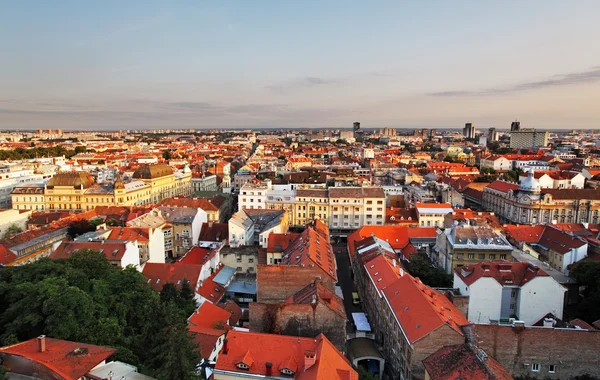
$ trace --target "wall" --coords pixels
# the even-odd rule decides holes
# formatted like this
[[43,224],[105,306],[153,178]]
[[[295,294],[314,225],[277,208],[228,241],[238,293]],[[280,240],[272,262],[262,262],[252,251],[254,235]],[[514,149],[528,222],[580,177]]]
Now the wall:
[[203,210],[199,208],[198,207],[198,211],[192,223],[192,244],[193,246],[198,244],[198,242],[201,230],[202,224],[207,222],[208,218],[207,213]]
[[165,263],[165,258],[164,237],[164,233],[161,228],[157,228],[153,229],[149,228],[150,233],[150,237],[148,245],[149,251],[149,262],[154,263]]
[[411,368],[412,376],[418,378],[423,378],[425,375],[425,370],[422,361],[441,348],[447,345],[463,344],[465,340],[464,336],[455,331],[449,326],[445,324],[413,344],[413,352],[411,358]]
[[481,277],[470,286],[470,295],[468,313],[468,318],[470,322],[475,323],[487,324],[490,323],[490,319],[499,320],[501,311],[502,287],[495,279],[487,277]]
[[272,303],[284,302],[290,296],[294,294],[306,286],[313,280],[320,277],[322,280],[322,284],[330,290],[335,292],[335,283],[332,277],[331,277],[318,267],[306,267],[290,265],[257,265],[257,302]]
[[322,333],[341,351],[345,351],[346,337],[346,326],[347,320],[327,307],[320,302],[316,304],[288,304],[280,303],[276,304],[250,303],[250,330],[254,332],[269,333],[307,337],[313,338]]
[[518,314],[519,320],[523,320],[528,326],[538,321],[550,312],[558,318],[562,320],[564,303],[564,295],[567,289],[554,280],[551,276],[546,277],[536,277],[524,285],[521,289],[519,301],[519,312]]
[[121,266],[124,268],[129,265],[135,265],[136,269],[141,270],[140,266],[139,255],[139,251],[137,241],[131,242],[126,242],[126,250],[121,261]]
[[[521,376],[528,375],[542,379],[567,379],[579,375],[588,374],[600,377],[600,331],[590,331],[570,329],[558,329],[538,327],[529,327],[521,328],[509,326],[487,325],[475,326],[477,339],[481,348],[485,350],[487,354],[499,361],[513,376]],[[540,372],[533,372],[531,368],[532,363],[540,364]],[[549,373],[549,365],[556,365],[554,374]]]

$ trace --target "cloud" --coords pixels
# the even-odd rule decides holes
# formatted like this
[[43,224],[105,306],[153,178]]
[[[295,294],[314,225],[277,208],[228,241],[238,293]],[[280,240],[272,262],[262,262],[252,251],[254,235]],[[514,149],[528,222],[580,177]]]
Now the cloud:
[[334,85],[342,83],[342,81],[338,79],[318,77],[308,76],[273,85],[266,86],[267,89],[279,92],[294,90],[305,88],[309,88],[313,87],[322,86]]
[[588,83],[600,81],[600,66],[596,66],[591,69],[592,70],[581,72],[557,75],[551,77],[545,80],[522,83],[507,87],[492,88],[474,91],[470,90],[454,90],[428,93],[427,96],[444,97],[475,96],[496,95],[521,91],[540,89],[551,87],[565,86],[584,83]]

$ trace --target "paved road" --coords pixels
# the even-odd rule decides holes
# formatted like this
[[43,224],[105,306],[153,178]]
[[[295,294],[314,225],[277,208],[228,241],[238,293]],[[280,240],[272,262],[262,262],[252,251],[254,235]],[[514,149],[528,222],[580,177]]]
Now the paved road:
[[[352,321],[352,312],[362,312],[361,308],[353,304],[352,297],[352,292],[356,291],[354,283],[351,274],[351,270],[349,258],[347,252],[346,244],[335,244],[333,247],[338,269],[337,273],[338,277],[338,283],[337,285],[341,287],[344,298],[344,303],[346,314],[349,320]],[[354,330],[348,330],[349,333]]]

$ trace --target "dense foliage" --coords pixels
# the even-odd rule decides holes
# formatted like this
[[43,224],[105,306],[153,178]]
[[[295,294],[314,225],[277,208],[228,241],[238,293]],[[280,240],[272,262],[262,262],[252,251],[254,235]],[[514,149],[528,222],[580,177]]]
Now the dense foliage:
[[579,285],[584,287],[583,295],[584,297],[582,301],[578,304],[576,312],[578,317],[590,323],[600,319],[600,262],[587,260],[577,263],[571,271],[571,276],[576,280]]
[[448,288],[452,287],[452,277],[444,272],[445,271],[437,267],[433,267],[428,258],[424,255],[412,255],[410,261],[407,265],[408,270],[412,276],[420,278],[423,283],[431,287]]
[[173,284],[165,285],[160,295],[151,289],[146,280],[135,268],[129,267],[121,270],[109,264],[104,256],[94,251],[82,250],[66,260],[43,260],[21,267],[0,268],[0,344],[5,345],[33,338],[42,334],[55,338],[112,347],[118,350],[112,358],[135,365],[143,372],[160,379],[196,379],[194,371],[201,358],[187,330],[187,318],[194,310],[193,290],[186,282],[179,291]]
[[77,220],[70,223],[67,230],[67,234],[71,239],[75,239],[78,235],[79,236],[88,232],[96,231],[96,225],[90,221],[86,219],[80,219],[82,220]]
[[34,147],[27,149],[21,148],[17,148],[13,150],[4,150],[0,151],[0,160],[15,160],[30,159],[42,157],[57,157],[64,156],[68,158],[72,157],[77,153],[76,150],[68,150],[61,146],[57,145],[52,147]]

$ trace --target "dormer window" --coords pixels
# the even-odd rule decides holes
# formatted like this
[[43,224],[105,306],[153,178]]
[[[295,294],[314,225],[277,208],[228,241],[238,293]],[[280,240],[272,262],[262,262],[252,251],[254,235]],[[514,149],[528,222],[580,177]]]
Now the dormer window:
[[295,372],[289,369],[285,368],[281,369],[280,371],[282,375],[294,375],[295,373]]
[[238,369],[247,370],[249,369],[249,366],[242,362],[241,362],[236,365],[236,366]]

